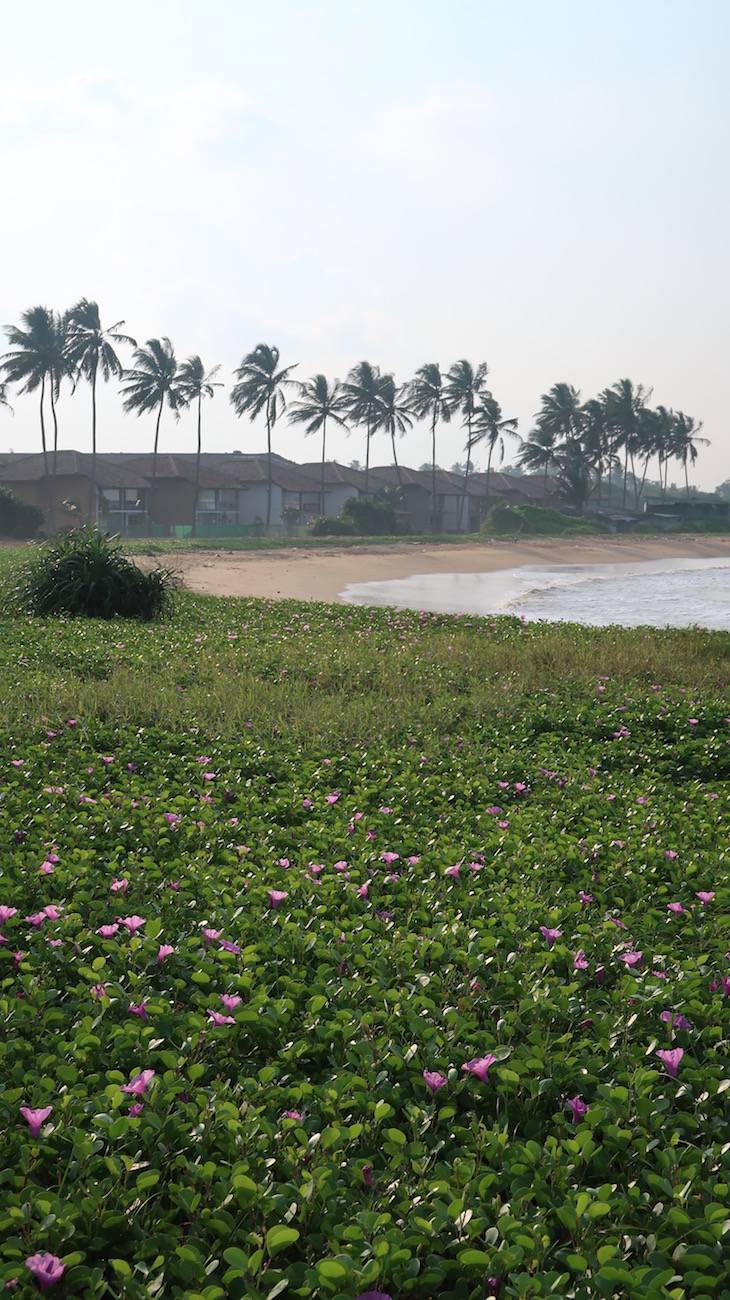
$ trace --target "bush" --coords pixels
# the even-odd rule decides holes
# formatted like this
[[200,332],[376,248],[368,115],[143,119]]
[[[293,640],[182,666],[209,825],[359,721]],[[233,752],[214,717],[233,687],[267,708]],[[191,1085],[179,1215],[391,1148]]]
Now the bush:
[[41,544],[37,554],[20,578],[14,594],[20,605],[31,613],[46,616],[65,614],[109,619],[119,617],[148,621],[165,616],[172,611],[176,579],[170,571],[160,567],[145,574],[123,555],[120,542],[97,529],[87,526]]
[[551,507],[524,505],[513,507],[499,502],[491,508],[481,529],[481,534],[492,537],[516,534],[530,536],[565,536],[600,533],[602,530],[580,518],[565,514]]
[[29,539],[34,537],[43,523],[44,513],[41,507],[26,501],[16,496],[13,492],[6,488],[0,486],[0,536],[18,539]]
[[399,513],[394,491],[387,490],[374,497],[350,497],[343,506],[340,517],[351,522],[354,534],[362,536],[393,536],[411,533],[410,523]]
[[338,516],[321,516],[312,519],[308,526],[308,531],[311,536],[319,537],[334,536],[355,536],[355,529],[352,521]]

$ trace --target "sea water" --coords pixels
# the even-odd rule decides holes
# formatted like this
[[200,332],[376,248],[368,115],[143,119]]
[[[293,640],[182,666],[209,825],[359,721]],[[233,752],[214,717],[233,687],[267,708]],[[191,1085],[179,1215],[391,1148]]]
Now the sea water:
[[730,559],[671,559],[611,564],[525,566],[483,574],[439,574],[415,575],[406,579],[349,585],[341,596],[350,603],[482,615],[510,614],[533,620],[568,621],[597,626],[618,624],[629,627],[644,625],[682,627],[695,626],[730,631]]

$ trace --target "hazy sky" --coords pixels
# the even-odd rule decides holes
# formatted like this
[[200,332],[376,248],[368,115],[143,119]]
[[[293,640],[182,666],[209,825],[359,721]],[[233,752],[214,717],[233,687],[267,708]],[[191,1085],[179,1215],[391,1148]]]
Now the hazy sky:
[[[259,0],[126,0],[122,6],[85,0],[34,0],[4,7],[0,135],[2,264],[0,323],[18,323],[21,310],[40,303],[61,311],[83,296],[98,300],[105,325],[120,319],[139,341],[168,334],[180,358],[198,352],[228,385],[205,410],[206,449],[262,451],[264,428],[237,420],[227,398],[233,369],[259,340],[276,345],[301,379],[320,371],[339,378],[364,358],[406,380],[425,361],[487,360],[493,394],[526,436],[543,392],[558,380],[573,383],[586,399],[625,375],[655,390],[652,399],[701,419],[712,445],[701,452],[694,481],[707,488],[730,476],[727,416],[730,292],[729,106],[730,4],[725,0]],[[150,450],[154,419],[122,415],[116,388],[100,404],[99,450]],[[37,400],[11,396],[16,416],[0,411],[0,449],[35,450],[40,446]],[[89,390],[82,388],[59,403],[61,445],[89,449]],[[274,431],[274,449],[296,459],[318,459],[319,445],[282,421]],[[164,415],[160,450],[194,450],[194,417]],[[410,433],[399,449],[403,462],[416,466],[430,457],[428,431]],[[364,459],[363,437],[332,432],[330,453],[339,460]],[[462,457],[463,433],[454,425],[440,433],[439,460],[445,466]],[[390,462],[389,442],[375,437],[373,463]]]

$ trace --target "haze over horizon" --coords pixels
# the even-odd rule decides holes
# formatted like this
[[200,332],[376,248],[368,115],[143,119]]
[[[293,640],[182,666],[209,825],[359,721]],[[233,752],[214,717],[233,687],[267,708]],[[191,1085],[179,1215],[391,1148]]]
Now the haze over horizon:
[[[339,377],[364,358],[406,381],[424,362],[487,361],[492,393],[526,437],[543,393],[560,380],[575,385],[586,400],[625,376],[654,390],[651,400],[700,419],[711,446],[702,448],[690,481],[707,489],[730,477],[730,441],[725,428],[730,203],[727,153],[730,5],[718,0],[617,0],[608,8],[582,0],[525,0],[513,6],[486,0],[211,0],[204,14],[192,0],[128,0],[123,12],[83,0],[39,0],[4,13],[6,72],[0,94],[0,158],[5,184],[0,325],[18,325],[22,311],[40,303],[62,312],[82,297],[95,299],[107,327],[120,319],[138,342],[169,335],[180,360],[197,352],[227,386],[204,409],[204,451],[265,450],[265,423],[237,419],[228,399],[234,369],[258,341],[276,345],[298,378]],[[155,420],[123,415],[116,383],[99,395],[99,451],[151,451]],[[37,398],[8,392],[16,415],[0,410],[0,451],[40,450]],[[59,403],[59,446],[90,449],[90,398],[84,383],[72,398],[67,385]],[[195,414],[164,414],[159,452],[195,448]],[[317,460],[319,445],[281,419],[274,430],[273,450],[297,460]],[[416,466],[430,458],[430,431],[421,425],[398,445],[401,462]],[[464,434],[454,422],[439,431],[438,460],[445,466],[463,458]],[[364,436],[330,431],[331,458],[364,461]],[[390,442],[379,434],[372,446],[372,463],[390,463]]]

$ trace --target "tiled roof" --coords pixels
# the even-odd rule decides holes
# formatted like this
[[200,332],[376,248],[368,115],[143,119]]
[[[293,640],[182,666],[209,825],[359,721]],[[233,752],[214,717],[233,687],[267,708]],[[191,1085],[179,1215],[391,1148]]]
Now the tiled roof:
[[[46,471],[42,452],[23,456],[5,455],[0,453],[0,483],[38,482],[45,478]],[[144,485],[144,480],[129,467],[124,468],[97,454],[96,461],[96,482],[100,488],[137,487]],[[91,480],[92,455],[69,449],[59,449],[55,456],[57,478],[82,477]],[[54,454],[51,448],[48,453],[48,473],[53,474]]]

